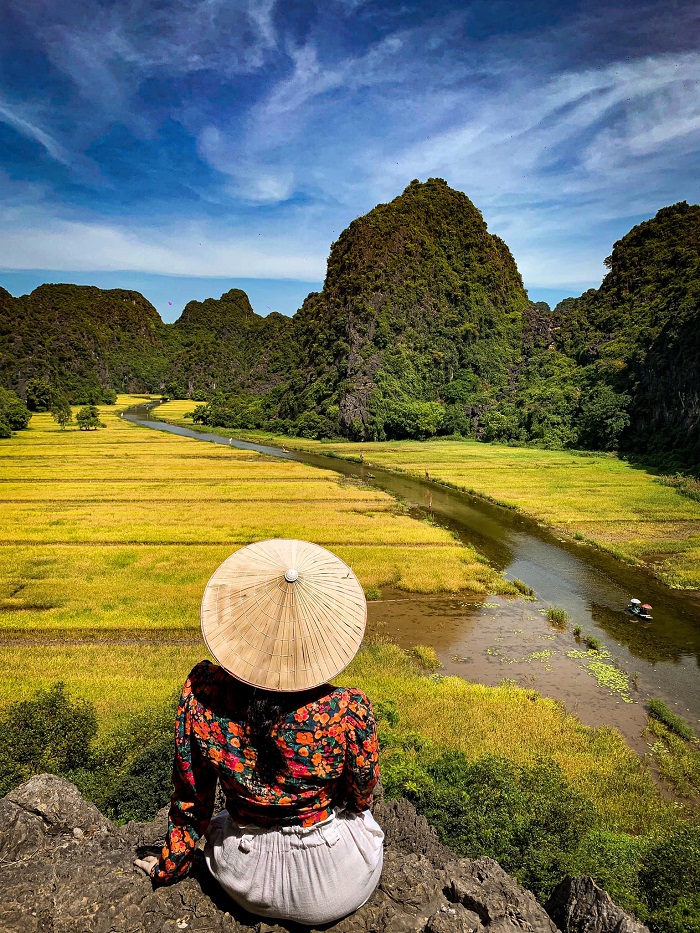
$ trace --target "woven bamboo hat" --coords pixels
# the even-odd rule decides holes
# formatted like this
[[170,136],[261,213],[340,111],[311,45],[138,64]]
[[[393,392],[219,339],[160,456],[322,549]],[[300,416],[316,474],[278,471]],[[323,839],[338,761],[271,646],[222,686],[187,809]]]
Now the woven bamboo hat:
[[246,546],[229,557],[217,569],[206,586],[201,607],[201,623],[204,640],[216,660],[234,677],[251,685],[274,691],[301,691],[324,683],[348,666],[360,646],[366,625],[366,601],[362,587],[350,567],[325,548],[300,540],[272,539]]

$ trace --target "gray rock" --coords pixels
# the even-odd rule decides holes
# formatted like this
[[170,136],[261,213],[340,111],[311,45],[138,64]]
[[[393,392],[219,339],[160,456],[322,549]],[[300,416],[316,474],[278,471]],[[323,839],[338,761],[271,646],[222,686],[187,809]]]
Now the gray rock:
[[564,933],[649,933],[649,929],[613,903],[608,893],[598,887],[589,876],[566,877],[553,891],[546,905],[547,912]]
[[[81,797],[75,786],[60,778],[44,775],[33,778],[0,801],[0,930],[4,933],[191,933],[283,933],[294,928],[259,920],[232,904],[210,876],[198,851],[192,875],[172,887],[155,888],[133,864],[134,857],[158,852],[166,831],[166,811],[161,811],[153,822],[116,827]],[[333,933],[536,933],[558,933],[540,905],[491,859],[460,860],[438,840],[434,831],[407,801],[378,801],[375,812],[386,833],[385,866],[379,886],[365,906],[332,926]]]
[[557,928],[548,915],[531,893],[524,889],[493,860],[488,857],[475,860],[461,859],[446,866],[444,871],[445,889],[448,898],[451,902],[461,904],[479,917],[483,929],[495,933],[505,933],[516,930],[531,933],[558,933]]
[[33,813],[41,818],[50,832],[64,832],[79,828],[86,834],[92,835],[107,832],[112,825],[94,805],[84,800],[77,788],[65,779],[49,774],[42,774],[35,776],[8,794],[4,799],[10,801],[29,813]]

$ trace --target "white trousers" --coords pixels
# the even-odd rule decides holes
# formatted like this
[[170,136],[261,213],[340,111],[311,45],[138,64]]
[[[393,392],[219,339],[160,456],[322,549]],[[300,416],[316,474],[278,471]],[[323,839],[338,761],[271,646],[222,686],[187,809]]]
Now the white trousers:
[[251,825],[241,826],[224,810],[215,816],[209,826],[204,854],[209,871],[234,901],[253,914],[318,926],[340,919],[364,904],[378,885],[383,863],[383,832],[369,810],[359,814],[343,810],[337,811],[326,820],[309,827],[292,826],[267,829]]

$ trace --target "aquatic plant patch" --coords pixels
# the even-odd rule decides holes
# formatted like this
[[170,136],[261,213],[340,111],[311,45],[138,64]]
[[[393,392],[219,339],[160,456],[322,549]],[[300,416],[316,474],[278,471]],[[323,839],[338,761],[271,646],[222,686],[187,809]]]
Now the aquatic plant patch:
[[629,694],[629,676],[620,670],[609,660],[611,656],[605,649],[589,649],[585,651],[576,649],[567,651],[567,657],[582,661],[581,667],[595,678],[598,684],[606,688],[612,693],[617,694],[627,703],[635,702]]

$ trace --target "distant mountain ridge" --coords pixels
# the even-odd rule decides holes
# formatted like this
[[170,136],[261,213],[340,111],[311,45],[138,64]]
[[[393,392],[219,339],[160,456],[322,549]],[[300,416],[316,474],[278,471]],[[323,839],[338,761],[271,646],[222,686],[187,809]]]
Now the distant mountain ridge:
[[620,446],[677,458],[678,464],[700,462],[700,207],[682,203],[664,209],[617,242],[608,260],[609,272],[600,288],[560,303],[555,310],[529,302],[512,255],[503,240],[489,233],[478,208],[439,178],[412,182],[400,196],[352,222],[331,248],[323,290],[309,295],[295,317],[255,315],[245,292],[234,288],[217,299],[189,303],[176,323],[165,325],[151,304],[136,291],[48,284],[17,300],[0,289],[0,383],[23,394],[30,379],[44,379],[72,398],[102,389],[157,392],[208,402],[197,414],[204,422],[233,428],[260,427],[306,435],[377,439],[457,434],[483,439],[611,449]]

